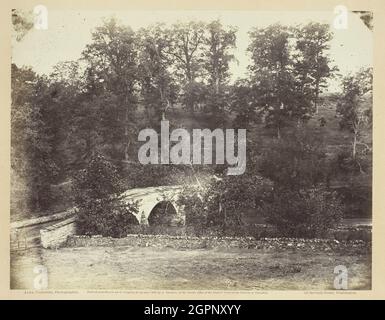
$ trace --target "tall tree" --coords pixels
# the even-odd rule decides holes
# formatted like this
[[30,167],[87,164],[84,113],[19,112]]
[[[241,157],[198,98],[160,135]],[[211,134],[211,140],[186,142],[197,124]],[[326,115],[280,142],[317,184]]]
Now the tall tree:
[[51,112],[53,118],[55,118],[60,125],[54,128],[56,140],[54,146],[56,158],[60,160],[61,165],[65,172],[83,167],[103,143],[105,134],[103,134],[103,121],[107,112],[104,110],[110,107],[109,102],[103,92],[104,89],[103,84],[95,75],[94,70],[80,61],[64,61],[55,65],[49,79],[50,85],[50,99],[48,108]]
[[174,65],[176,73],[179,78],[182,85],[184,102],[188,109],[193,113],[197,98],[196,91],[200,89],[200,87],[197,83],[197,77],[201,75],[202,69],[201,52],[204,41],[204,35],[205,31],[203,23],[191,21],[192,22],[184,23],[179,22],[173,25],[168,32],[171,34],[171,45],[169,53],[174,59]]
[[147,28],[140,29],[138,33],[138,40],[140,48],[139,59],[139,77],[141,89],[141,94],[150,120],[152,120],[152,115],[150,111],[154,110],[156,114],[155,118],[157,122],[166,118],[166,112],[171,106],[176,99],[177,87],[173,76],[170,70],[172,63],[171,56],[166,52],[169,52],[171,43],[170,34],[163,24],[156,24]]
[[103,101],[108,104],[102,107],[102,122],[105,130],[102,131],[104,140],[112,145],[115,153],[122,154],[122,158],[127,161],[129,160],[129,148],[131,137],[131,128],[133,121],[133,112],[136,107],[135,87],[137,82],[137,47],[135,41],[135,35],[131,28],[119,24],[116,19],[112,18],[109,20],[105,21],[103,25],[96,28],[92,35],[92,42],[88,44],[83,52],[83,59],[87,62],[88,68],[88,79],[93,81],[91,85],[88,89],[90,95],[99,97],[103,96]]
[[214,116],[223,118],[226,101],[225,92],[225,87],[227,84],[230,76],[229,69],[229,64],[235,57],[230,51],[236,47],[236,29],[233,27],[224,28],[219,20],[214,20],[206,26],[207,32],[204,42],[203,63],[207,76],[209,88],[208,99],[209,108]]
[[227,83],[229,79],[229,65],[231,61],[235,59],[234,55],[230,51],[236,47],[236,28],[232,27],[224,28],[219,20],[214,20],[206,26],[207,32],[204,42],[205,46],[203,56],[204,54],[204,67],[207,73],[209,85],[214,89],[213,91],[217,93],[222,89],[221,87]]
[[47,112],[48,122],[52,124],[49,129],[52,136],[52,151],[55,161],[60,166],[60,172],[62,177],[66,175],[67,171],[81,159],[82,153],[77,152],[76,149],[82,140],[79,135],[74,136],[75,130],[75,122],[79,113],[79,108],[84,90],[84,82],[83,73],[78,61],[65,61],[59,63],[54,66],[53,71],[48,78],[49,84],[49,89],[46,95],[46,98],[42,100],[46,107]]
[[253,87],[251,82],[247,79],[240,79],[235,82],[231,87],[230,94],[230,110],[235,114],[235,118],[233,122],[234,125],[239,128],[246,128],[250,126],[250,125],[259,121],[261,117],[260,112],[256,103],[257,99],[254,95],[257,90]]
[[45,79],[36,75],[31,69],[25,68],[19,68],[14,64],[12,64],[11,75],[11,95],[12,99],[11,110],[11,167],[14,173],[23,181],[27,191],[26,200],[30,209],[39,211],[47,208],[50,204],[51,198],[50,185],[55,179],[58,172],[58,167],[54,161],[50,127],[57,125],[54,123],[49,123],[45,101],[48,90],[48,83]]
[[370,101],[372,98],[372,80],[373,76],[371,67],[370,68],[362,69],[354,75],[349,75],[343,79],[343,90],[341,98],[337,106],[337,113],[340,117],[340,125],[342,129],[346,129],[352,132],[353,136],[352,147],[352,158],[356,160],[357,150],[357,145],[363,145],[367,148],[370,148],[364,142],[360,141],[363,132],[372,121],[372,103],[365,103],[365,95]]
[[294,29],[296,41],[295,66],[295,71],[298,77],[300,87],[299,89],[301,93],[308,96],[313,103],[315,112],[318,113],[319,103],[318,104],[319,95],[326,86],[329,78],[336,69],[330,66],[331,61],[327,54],[330,47],[330,41],[333,37],[328,24],[324,24],[312,22],[302,26],[300,26]]
[[252,64],[248,66],[251,73],[251,79],[253,86],[257,91],[258,103],[259,108],[264,109],[266,124],[276,130],[277,138],[281,139],[281,130],[286,125],[291,113],[297,106],[296,101],[293,95],[295,80],[292,72],[293,66],[293,62],[290,54],[291,48],[290,38],[292,37],[292,31],[290,28],[277,24],[262,28],[256,28],[250,32],[251,42],[247,50],[251,53]]

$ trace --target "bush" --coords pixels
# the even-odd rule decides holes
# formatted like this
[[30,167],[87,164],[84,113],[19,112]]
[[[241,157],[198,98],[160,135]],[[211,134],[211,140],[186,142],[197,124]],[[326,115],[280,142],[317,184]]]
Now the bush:
[[336,169],[343,174],[346,175],[348,174],[355,175],[361,174],[367,172],[371,172],[371,155],[365,154],[361,152],[357,154],[355,158],[352,157],[351,152],[346,151],[342,151],[337,154],[335,161]]
[[186,218],[186,227],[194,229],[196,235],[209,234],[233,236],[245,235],[245,225],[242,220],[242,210],[248,208],[257,208],[270,191],[272,185],[270,181],[255,175],[248,175],[244,174],[239,176],[224,176],[221,178],[215,178],[201,186],[186,186],[180,195],[178,200],[178,204],[184,207]]
[[335,227],[337,223],[341,221],[343,212],[343,206],[335,194],[327,191],[314,189],[297,191],[286,190],[282,190],[274,193],[270,202],[263,205],[263,211],[266,217],[266,221],[277,227],[280,236],[312,238],[324,236],[330,227]]
[[185,214],[185,226],[190,229],[192,229],[194,234],[199,235],[203,235],[207,226],[207,208],[205,205],[203,194],[204,192],[200,187],[192,185],[186,185],[180,194],[179,194],[177,202],[179,206],[183,207]]
[[260,177],[253,172],[247,172],[246,174],[235,176],[224,176],[222,179],[214,181],[210,186],[211,188],[207,196],[208,218],[208,225],[213,228],[219,229],[222,235],[233,236],[245,235],[245,224],[243,220],[242,212],[247,209],[255,209],[259,207],[260,203],[269,193],[272,186],[271,181]]
[[259,167],[260,174],[265,177],[273,181],[275,185],[281,188],[293,189],[298,190],[313,187],[325,181],[329,170],[329,165],[326,158],[325,147],[322,141],[305,130],[302,132],[298,130],[288,135],[280,140],[273,142],[268,150],[264,155]]
[[138,212],[137,204],[124,201],[120,196],[125,190],[115,167],[101,155],[95,155],[89,162],[86,169],[82,170],[74,177],[73,190],[74,200],[77,211],[77,232],[81,234],[90,235],[99,235],[117,237],[122,237],[127,235],[132,224],[138,224],[137,220],[134,215]]

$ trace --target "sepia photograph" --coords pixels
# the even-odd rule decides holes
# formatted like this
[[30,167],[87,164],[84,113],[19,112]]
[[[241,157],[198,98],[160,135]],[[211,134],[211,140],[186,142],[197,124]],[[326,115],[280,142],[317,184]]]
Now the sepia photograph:
[[291,11],[235,10],[91,10],[62,10],[43,5],[27,8],[15,8],[10,11],[12,36],[11,40],[10,243],[10,290],[113,290],[232,291],[306,290],[323,291],[372,290],[372,198],[374,30],[377,15],[364,7],[359,11],[340,5],[325,10]]

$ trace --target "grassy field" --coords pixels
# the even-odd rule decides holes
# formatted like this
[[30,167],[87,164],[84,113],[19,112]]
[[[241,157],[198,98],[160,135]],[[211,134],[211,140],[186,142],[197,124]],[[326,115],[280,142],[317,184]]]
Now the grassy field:
[[153,290],[333,290],[334,266],[344,265],[348,268],[349,278],[349,290],[371,289],[371,256],[367,255],[309,252],[282,252],[242,249],[176,250],[168,248],[161,249],[122,247],[89,247],[87,248],[64,248],[57,250],[46,250],[38,248],[11,253],[11,289],[33,289],[33,280],[36,275],[33,271],[35,265],[45,265],[48,270],[48,289],[100,289]]

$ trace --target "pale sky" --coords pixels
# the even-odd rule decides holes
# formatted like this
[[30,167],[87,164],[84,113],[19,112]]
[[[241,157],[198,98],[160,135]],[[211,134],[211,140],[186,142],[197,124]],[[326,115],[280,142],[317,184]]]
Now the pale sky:
[[[197,20],[206,22],[220,18],[223,25],[232,25],[238,28],[237,37],[237,48],[234,53],[238,61],[231,64],[232,80],[245,76],[250,59],[246,51],[249,41],[248,32],[254,27],[262,27],[278,22],[284,25],[294,25],[299,23],[316,22],[329,23],[334,36],[331,42],[330,56],[338,67],[343,75],[373,64],[373,35],[356,14],[348,13],[348,29],[333,29],[333,21],[335,17],[334,12],[292,11],[167,11],[56,11],[48,10],[48,30],[42,30],[32,29],[20,42],[12,41],[12,61],[19,66],[25,65],[30,66],[39,74],[48,74],[52,72],[53,66],[59,62],[79,59],[82,51],[87,43],[91,42],[91,32],[94,28],[102,23],[102,19],[114,16],[122,23],[130,26],[134,30],[144,27],[156,22],[165,22],[169,24],[179,21]],[[336,90],[336,81],[331,81],[330,86],[331,91]]]

